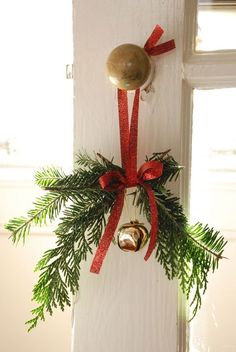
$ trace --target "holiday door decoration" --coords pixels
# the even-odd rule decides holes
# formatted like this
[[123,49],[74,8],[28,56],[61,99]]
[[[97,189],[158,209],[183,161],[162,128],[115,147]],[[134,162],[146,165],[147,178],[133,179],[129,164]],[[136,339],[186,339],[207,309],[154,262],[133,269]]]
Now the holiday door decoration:
[[[70,295],[75,295],[79,288],[80,269],[81,263],[97,247],[90,270],[94,273],[99,273],[107,252],[116,232],[126,196],[132,197],[134,206],[147,220],[151,227],[149,234],[145,226],[135,219],[129,223],[122,225],[118,231],[117,242],[119,248],[125,251],[137,251],[144,247],[149,237],[149,243],[144,259],[148,260],[154,250],[156,259],[163,267],[168,279],[178,278],[181,287],[187,298],[191,295],[192,317],[196,314],[201,305],[201,297],[207,288],[208,272],[215,271],[222,256],[226,242],[219,232],[200,223],[193,225],[189,224],[179,200],[167,187],[168,181],[176,181],[182,169],[168,151],[153,153],[137,171],[138,118],[140,97],[140,89],[148,80],[151,70],[149,56],[161,54],[173,49],[175,45],[173,40],[156,45],[164,31],[157,25],[143,49],[131,44],[122,45],[115,49],[108,58],[107,67],[110,79],[118,88],[118,104],[122,166],[117,165],[100,154],[96,154],[93,158],[85,153],[78,155],[76,162],[77,166],[72,174],[66,176],[62,171],[55,168],[45,168],[35,174],[36,184],[46,191],[45,195],[35,200],[34,209],[29,211],[26,217],[21,217],[10,220],[6,227],[11,233],[13,242],[25,241],[30,232],[31,224],[42,225],[59,217],[60,221],[55,231],[57,240],[55,248],[47,250],[35,268],[40,272],[39,279],[33,290],[33,300],[39,305],[32,310],[33,318],[26,323],[30,331],[40,320],[45,320],[45,313],[53,314],[53,309],[59,307],[63,310],[71,301]],[[130,126],[129,126],[127,93],[128,89],[134,89],[134,99]],[[132,186],[136,190],[128,195],[126,191]]]

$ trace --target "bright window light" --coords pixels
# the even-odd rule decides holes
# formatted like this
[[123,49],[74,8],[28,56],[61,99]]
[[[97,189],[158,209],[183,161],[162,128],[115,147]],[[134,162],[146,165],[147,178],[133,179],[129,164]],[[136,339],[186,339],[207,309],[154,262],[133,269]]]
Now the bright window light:
[[11,0],[0,2],[0,39],[1,45],[0,68],[0,93],[1,97],[0,110],[0,159],[1,177],[17,178],[17,173],[11,172],[14,168],[18,170],[36,168],[46,165],[52,165],[67,167],[71,167],[73,155],[72,149],[73,141],[73,79],[66,79],[66,65],[72,63],[73,57],[72,22],[72,2],[68,4],[68,0],[56,1]]
[[[236,4],[229,6],[223,6],[223,0],[221,6],[212,3],[211,6],[205,4],[200,0],[201,5],[199,5],[198,18],[198,27],[196,43],[196,51],[210,51],[219,50],[236,49],[236,38],[235,34],[236,30]],[[210,0],[208,3],[211,4]]]
[[209,352],[236,352],[236,337],[235,333],[236,319],[236,305],[235,301],[236,289],[235,269],[236,263],[235,255],[236,245],[236,219],[235,215],[236,193],[236,107],[235,103],[236,97],[236,88],[228,89],[200,90],[194,90],[193,129],[192,152],[191,192],[190,205],[190,215],[192,224],[198,219],[221,231],[228,241],[224,255],[227,259],[222,259],[215,274],[209,277],[208,288],[203,298],[202,308],[190,324],[190,351]]

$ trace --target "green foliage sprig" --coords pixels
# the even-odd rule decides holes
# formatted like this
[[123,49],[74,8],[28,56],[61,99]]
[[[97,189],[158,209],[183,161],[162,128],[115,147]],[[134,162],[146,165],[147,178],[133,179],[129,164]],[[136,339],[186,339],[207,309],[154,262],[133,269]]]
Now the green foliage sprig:
[[[31,225],[42,225],[61,217],[55,232],[56,238],[56,247],[45,252],[42,258],[36,266],[35,271],[39,271],[39,279],[33,290],[33,299],[38,305],[32,312],[33,318],[26,322],[29,330],[37,326],[39,320],[45,320],[45,313],[53,314],[54,308],[60,307],[63,311],[66,306],[70,306],[72,297],[79,289],[80,266],[82,261],[87,259],[88,253],[92,253],[93,248],[98,245],[101,236],[106,226],[107,216],[111,210],[116,197],[116,193],[103,191],[99,184],[99,177],[109,170],[117,170],[124,172],[121,168],[99,154],[93,159],[85,153],[77,156],[77,169],[70,175],[66,175],[60,170],[53,168],[45,168],[35,174],[36,184],[46,191],[46,194],[35,200],[34,209],[29,211],[26,217],[14,218],[4,227],[12,233],[11,237],[14,243],[25,240],[30,233]],[[194,317],[201,305],[201,298],[207,287],[207,278],[210,271],[214,272],[222,255],[226,242],[219,232],[200,223],[190,226],[178,198],[173,195],[166,187],[167,182],[178,179],[181,168],[168,151],[163,153],[155,153],[148,160],[155,160],[163,162],[164,170],[162,176],[157,180],[148,181],[154,190],[159,212],[159,229],[156,247],[156,259],[163,267],[169,280],[178,278],[181,288],[188,299],[193,291],[191,304]],[[150,213],[148,197],[144,189],[140,185],[132,195],[133,203],[150,223]]]

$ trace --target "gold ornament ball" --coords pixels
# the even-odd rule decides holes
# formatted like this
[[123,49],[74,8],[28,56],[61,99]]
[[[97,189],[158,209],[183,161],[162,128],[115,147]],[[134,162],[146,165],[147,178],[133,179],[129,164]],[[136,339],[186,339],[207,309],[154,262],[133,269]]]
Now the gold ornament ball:
[[135,252],[140,250],[146,243],[148,238],[148,231],[145,226],[137,221],[132,221],[121,226],[118,231],[118,246],[124,251],[131,251]]
[[151,63],[149,57],[142,47],[132,44],[124,44],[115,48],[110,54],[107,61],[107,69],[109,78],[112,83],[117,87],[123,90],[135,90],[141,87],[148,79],[151,72]]

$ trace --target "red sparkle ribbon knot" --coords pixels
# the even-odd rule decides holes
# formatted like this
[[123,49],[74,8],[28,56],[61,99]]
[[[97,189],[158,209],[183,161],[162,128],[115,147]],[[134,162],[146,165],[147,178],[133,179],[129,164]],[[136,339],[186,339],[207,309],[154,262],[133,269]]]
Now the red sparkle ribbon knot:
[[[147,260],[150,256],[156,245],[157,234],[158,230],[158,211],[154,192],[150,184],[144,181],[157,179],[162,175],[163,169],[163,165],[157,161],[149,161],[143,164],[137,172],[137,152],[138,130],[138,120],[139,106],[140,88],[135,91],[130,125],[129,127],[128,106],[128,102],[127,91],[118,89],[118,109],[119,115],[120,143],[122,166],[124,171],[124,175],[118,170],[110,171],[101,176],[99,180],[101,187],[108,192],[115,191],[117,195],[103,235],[101,239],[91,266],[90,271],[94,273],[99,273],[104,259],[112,240],[119,221],[120,219],[124,203],[126,188],[132,187],[140,185],[146,190],[149,200],[151,223],[150,239],[148,249],[144,259]],[[158,24],[144,46],[145,51],[152,56],[159,55],[175,48],[174,39],[156,46],[155,45],[162,35],[164,31]]]

